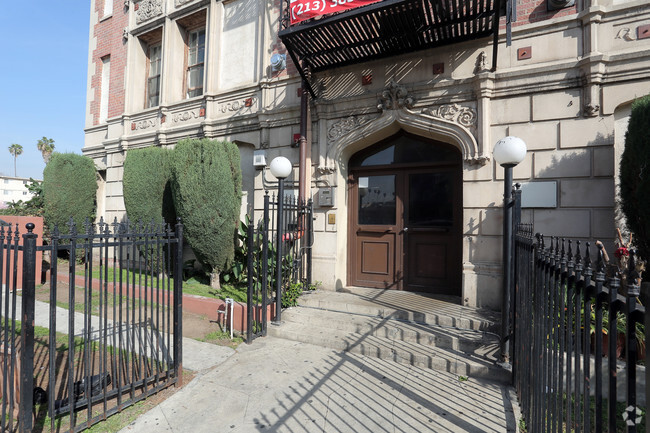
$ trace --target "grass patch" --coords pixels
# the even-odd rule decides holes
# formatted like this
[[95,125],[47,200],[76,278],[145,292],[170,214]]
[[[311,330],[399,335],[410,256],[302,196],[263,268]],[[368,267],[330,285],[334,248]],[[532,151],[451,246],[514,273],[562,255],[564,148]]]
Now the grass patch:
[[[246,302],[247,298],[247,288],[224,284],[219,292],[209,285],[209,280],[207,276],[195,275],[183,281],[183,293],[193,295],[216,299],[222,299],[231,298],[238,302]],[[121,269],[122,280],[124,284],[128,281],[130,285],[134,277],[137,284],[145,285],[146,280],[146,287],[162,288],[162,284],[158,284],[158,276],[136,271],[125,269]],[[108,277],[107,281],[111,283],[115,280],[119,282],[120,272],[109,266],[108,269]],[[104,280],[105,270],[100,273],[99,266],[93,266],[92,273],[92,279]],[[79,276],[84,276],[86,272],[83,264],[75,266],[75,274]],[[58,259],[58,265],[59,269],[68,269],[69,261],[64,259]],[[93,295],[93,307],[98,309],[99,295]],[[74,307],[83,312],[83,304],[77,303]],[[171,283],[173,288],[173,279]]]

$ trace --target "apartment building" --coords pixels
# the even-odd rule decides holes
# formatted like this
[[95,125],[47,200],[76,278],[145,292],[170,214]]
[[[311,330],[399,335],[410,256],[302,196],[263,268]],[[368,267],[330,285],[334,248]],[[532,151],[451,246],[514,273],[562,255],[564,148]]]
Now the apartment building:
[[264,167],[276,156],[286,156],[296,168],[288,180],[296,195],[315,198],[314,278],[327,289],[357,286],[419,291],[452,296],[464,305],[499,308],[501,302],[503,170],[492,158],[493,143],[506,136],[518,136],[528,145],[525,160],[514,168],[514,179],[524,188],[523,219],[545,234],[603,240],[608,246],[614,242],[616,182],[631,101],[650,92],[650,5],[644,0],[346,0],[228,0],[92,0],[84,155],[93,158],[100,174],[98,215],[110,219],[125,215],[121,184],[124,159],[129,150],[151,146],[171,146],[187,136],[233,140],[240,148],[244,183],[244,211],[254,213],[261,208],[264,190],[274,188],[274,180]]

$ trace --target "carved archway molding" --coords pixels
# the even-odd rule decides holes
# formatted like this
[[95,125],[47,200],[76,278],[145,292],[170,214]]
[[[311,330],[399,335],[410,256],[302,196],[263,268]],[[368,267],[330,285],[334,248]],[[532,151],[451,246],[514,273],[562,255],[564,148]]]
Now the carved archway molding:
[[321,172],[334,172],[337,166],[340,167],[345,164],[351,155],[364,148],[396,133],[401,129],[420,136],[446,142],[456,146],[460,149],[464,160],[474,164],[485,164],[490,158],[481,153],[476,139],[470,130],[458,122],[458,118],[450,119],[440,116],[438,111],[427,109],[418,112],[406,108],[386,110],[378,117],[373,120],[363,116],[356,117],[352,116],[342,120],[348,126],[330,138],[326,155],[326,167],[320,168]]

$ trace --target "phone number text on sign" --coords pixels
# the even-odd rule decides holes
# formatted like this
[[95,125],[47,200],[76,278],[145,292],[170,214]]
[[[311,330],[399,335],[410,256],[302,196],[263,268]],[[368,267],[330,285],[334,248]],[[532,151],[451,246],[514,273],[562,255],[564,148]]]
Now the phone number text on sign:
[[378,2],[383,0],[290,0],[290,24],[294,24],[320,15],[329,14]]

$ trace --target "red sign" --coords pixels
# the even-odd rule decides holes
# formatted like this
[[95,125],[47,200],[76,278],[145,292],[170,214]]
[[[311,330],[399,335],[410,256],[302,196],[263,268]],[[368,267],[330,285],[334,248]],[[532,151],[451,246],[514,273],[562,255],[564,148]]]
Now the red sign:
[[290,24],[292,25],[311,18],[318,16],[346,10],[359,7],[378,2],[383,0],[290,0]]

